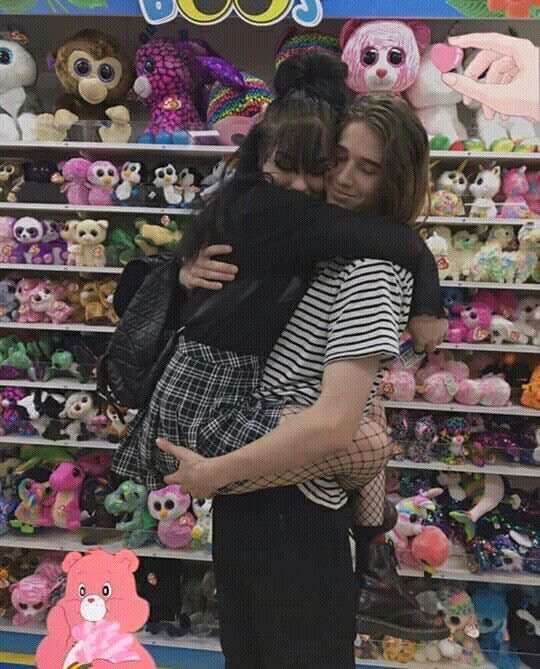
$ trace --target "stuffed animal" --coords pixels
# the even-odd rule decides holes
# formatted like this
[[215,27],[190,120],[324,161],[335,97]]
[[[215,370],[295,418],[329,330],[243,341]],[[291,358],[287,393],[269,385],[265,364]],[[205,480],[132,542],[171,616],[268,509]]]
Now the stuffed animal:
[[494,197],[498,194],[501,188],[501,170],[500,166],[496,166],[491,169],[486,169],[480,164],[478,174],[470,185],[469,190],[474,199],[469,214],[470,218],[493,219],[497,218],[497,207],[494,201]]
[[190,167],[186,167],[181,170],[178,176],[178,183],[182,193],[182,199],[181,208],[190,208],[194,209],[200,207],[202,203],[199,193],[200,193],[200,186],[202,179],[202,175],[196,168]]
[[439,648],[443,657],[457,663],[475,666],[483,666],[485,662],[477,641],[479,634],[478,623],[471,598],[465,590],[456,590],[454,591],[444,591],[440,593],[445,615],[445,621],[451,636],[447,639],[439,642]]
[[50,246],[53,257],[53,264],[59,265],[66,264],[68,255],[67,248],[67,242],[62,239],[61,234],[63,224],[57,221],[48,219],[41,220],[44,232],[42,241]]
[[191,502],[191,496],[184,492],[179,485],[170,485],[166,487],[149,493],[147,504],[150,515],[158,521],[157,531],[160,542],[166,547],[175,549],[184,548],[190,545],[192,537],[192,530],[195,525],[195,520],[192,514],[188,512]]
[[172,637],[182,636],[188,632],[190,627],[189,619],[180,613],[184,587],[185,575],[185,567],[180,560],[173,560],[171,564],[158,558],[143,558],[135,575],[137,580],[137,593],[150,604],[150,614],[144,630],[153,635],[162,633]]
[[121,408],[115,405],[109,404],[106,409],[106,416],[108,420],[106,432],[107,440],[112,443],[118,443],[125,434],[130,423],[134,418],[136,414],[135,410]]
[[135,244],[135,233],[120,227],[115,227],[108,236],[108,242],[106,248],[106,265],[119,267],[124,266],[129,262],[137,257],[142,253]]
[[540,365],[537,365],[531,375],[530,382],[522,387],[521,404],[524,406],[536,409],[540,409]]
[[37,130],[36,126],[37,116],[41,110],[39,101],[33,89],[37,76],[37,69],[35,60],[26,47],[29,41],[25,35],[18,31],[0,32],[0,141],[7,143],[22,141],[35,141],[37,137]]
[[57,164],[51,160],[28,160],[23,163],[24,181],[20,188],[20,201],[30,203],[62,203],[62,198],[51,178],[58,170]]
[[451,144],[467,138],[467,131],[458,117],[457,106],[462,100],[462,96],[443,82],[441,74],[453,70],[462,71],[461,64],[463,56],[462,50],[458,48],[439,43],[430,45],[421,56],[419,71],[416,79],[406,92],[406,96],[424,126],[429,137],[439,134],[444,135]]
[[454,250],[453,254],[454,264],[458,267],[459,275],[466,280],[470,275],[472,263],[476,254],[480,250],[481,245],[477,234],[462,230],[454,234],[452,242]]
[[56,496],[52,511],[53,520],[56,527],[72,530],[80,528],[80,518],[81,512],[79,504],[80,496],[84,480],[84,471],[80,466],[71,462],[65,462],[57,465],[50,477],[49,482],[52,489],[56,492]]
[[448,372],[438,372],[428,377],[422,385],[417,386],[417,390],[428,402],[436,404],[443,404],[448,403],[453,399],[456,394],[458,389],[458,385],[453,375]]
[[498,375],[488,375],[480,379],[466,379],[461,381],[458,385],[458,390],[455,396],[456,402],[467,405],[477,405],[503,407],[508,405],[511,395],[511,387],[505,379]]
[[55,260],[55,256],[53,252],[53,247],[48,242],[44,241],[46,230],[42,222],[30,216],[26,216],[17,220],[13,226],[13,235],[17,245],[15,252],[16,256],[22,258],[22,261],[28,264],[53,264]]
[[529,183],[526,176],[527,167],[523,166],[519,168],[507,169],[503,170],[503,179],[502,188],[506,198],[503,206],[501,210],[501,218],[529,218],[531,215],[525,196],[528,192],[529,188]]
[[347,86],[357,93],[370,93],[389,92],[400,93],[410,88],[417,79],[420,68],[420,56],[428,47],[431,37],[431,30],[426,24],[419,22],[408,22],[382,20],[366,22],[354,19],[346,22],[341,30],[340,41],[343,52],[342,60],[348,67]]
[[135,244],[147,255],[154,255],[160,252],[160,250],[171,251],[175,250],[182,237],[182,233],[177,223],[168,216],[164,216],[160,219],[161,225],[153,225],[148,223],[145,219],[139,218],[135,220],[134,225],[137,231],[135,239]]
[[47,280],[45,281],[38,281],[27,293],[19,309],[18,322],[34,323],[39,322],[66,323],[73,314],[73,309],[65,302],[58,298],[61,293],[61,287],[53,282]]
[[16,403],[24,409],[36,430],[44,438],[53,441],[58,441],[64,439],[65,437],[61,429],[63,421],[62,422],[61,414],[64,409],[66,399],[63,395],[49,393],[41,390],[33,392],[20,400]]
[[43,496],[43,488],[35,481],[26,477],[19,481],[17,488],[17,494],[20,501],[15,509],[14,516],[9,523],[11,527],[17,529],[26,534],[33,534],[38,526],[41,515],[41,509],[40,507]]
[[528,205],[532,215],[540,215],[540,170],[527,173],[527,178],[529,185],[529,189],[525,196],[526,201]]
[[16,320],[18,313],[19,302],[17,296],[17,283],[11,279],[2,279],[0,282],[0,322],[8,322]]
[[79,223],[79,219],[65,221],[61,229],[60,234],[62,239],[66,245],[67,252],[66,263],[68,265],[80,265],[79,256],[81,248],[76,242],[76,237],[75,232],[76,228]]
[[112,123],[108,126],[100,127],[98,133],[102,141],[112,143],[118,142],[123,143],[128,142],[131,134],[130,115],[124,103],[133,82],[134,73],[129,59],[115,39],[97,30],[86,29],[67,39],[57,50],[53,57],[56,75],[63,90],[62,94],[56,102],[56,113],[44,115],[39,119],[43,138],[61,141],[65,139],[68,132],[75,122],[93,120],[104,121],[108,118]]
[[75,257],[77,265],[88,267],[103,267],[106,261],[105,248],[103,243],[106,239],[109,223],[105,220],[98,220],[87,219],[73,223],[73,232],[69,232],[78,246],[77,252]]
[[508,640],[507,622],[509,611],[504,593],[487,585],[478,587],[472,594],[472,599],[479,627],[479,643],[485,657],[499,669],[519,669],[520,665],[519,658],[511,652]]
[[512,651],[517,653],[524,666],[534,669],[537,664],[537,651],[540,638],[540,600],[530,588],[524,591],[512,592],[509,597],[510,611],[508,622],[508,628],[510,635],[510,643]]
[[212,545],[212,499],[192,499],[192,509],[196,519],[196,523],[192,530],[192,548],[207,548]]
[[35,624],[43,621],[51,604],[51,596],[60,583],[61,570],[51,568],[51,562],[46,562],[38,567],[33,575],[27,576],[11,586],[11,602],[16,612],[13,618],[13,624],[20,626],[30,624]]
[[[0,163],[0,202],[16,202],[20,191],[24,184],[24,174],[22,165],[16,161],[4,161]],[[0,118],[4,118],[1,114]]]
[[425,240],[426,244],[434,256],[437,266],[440,280],[459,280],[459,271],[455,266],[451,265],[449,244],[445,238],[435,232],[432,236]]
[[403,639],[395,637],[385,636],[382,641],[383,659],[392,663],[398,662],[406,665],[412,662],[415,656],[417,647],[417,642]]
[[489,335],[489,330],[492,318],[492,314],[491,310],[488,306],[481,303],[476,303],[473,305],[463,308],[458,318],[454,318],[450,319],[447,337],[448,341],[453,343],[468,342],[472,343],[486,340]]
[[14,238],[13,229],[15,223],[17,219],[10,216],[0,217],[0,262],[5,263],[24,263],[23,249],[17,243]]
[[65,438],[74,441],[83,441],[88,440],[91,436],[90,428],[98,414],[92,395],[85,391],[72,393],[66,400],[65,405],[59,417],[71,421],[64,431]]
[[101,322],[116,324],[119,320],[114,310],[113,301],[113,296],[117,286],[116,281],[110,280],[111,281],[89,282],[83,285],[80,294],[81,305],[84,307],[85,321],[92,323]]
[[146,178],[146,174],[144,166],[141,162],[127,161],[122,166],[119,177],[121,182],[116,186],[113,196],[114,202],[124,205],[132,205],[141,200],[142,192],[142,185]]
[[410,544],[411,557],[416,564],[425,573],[432,575],[445,564],[449,556],[449,541],[446,535],[439,527],[433,526],[424,526],[420,534],[414,536]]
[[395,401],[413,401],[416,393],[416,384],[414,376],[409,370],[385,370],[381,383],[379,387],[379,394],[387,399]]
[[490,332],[490,341],[494,344],[501,344],[506,342],[516,344],[528,344],[528,337],[523,334],[523,332],[510,321],[502,317],[503,316],[493,315],[489,328]]
[[492,511],[500,504],[505,496],[505,487],[504,482],[501,476],[493,474],[487,474],[480,477],[472,477],[472,485],[469,486],[470,490],[469,494],[474,497],[475,504],[468,510],[462,510],[450,511],[449,516],[455,521],[463,526],[466,541],[469,542],[474,538],[476,531],[476,525],[483,516]]
[[66,194],[66,199],[69,204],[80,205],[85,205],[89,204],[89,186],[87,177],[88,172],[92,165],[91,161],[81,158],[73,158],[59,165],[60,172],[55,173],[51,178],[52,182],[61,186],[61,192]]
[[125,533],[124,542],[128,547],[135,548],[140,547],[154,540],[156,523],[154,519],[150,514],[147,507],[147,491],[145,487],[132,481],[124,481],[117,489],[105,498],[105,510],[114,516],[125,519],[116,523],[116,529]]
[[119,176],[116,167],[108,161],[96,161],[89,166],[87,172],[87,178],[89,191],[88,194],[88,201],[89,205],[109,206],[113,204],[113,198],[114,190],[119,181]]
[[521,299],[517,305],[515,327],[519,329],[522,334],[535,345],[540,345],[540,299],[533,296],[529,296]]

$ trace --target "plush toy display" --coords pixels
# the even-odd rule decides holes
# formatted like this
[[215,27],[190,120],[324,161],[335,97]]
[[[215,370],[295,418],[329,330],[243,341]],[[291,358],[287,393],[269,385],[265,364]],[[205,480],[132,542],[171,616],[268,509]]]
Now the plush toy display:
[[110,126],[100,127],[98,133],[103,142],[128,142],[131,134],[130,115],[128,109],[124,106],[127,95],[133,83],[134,73],[129,59],[115,39],[97,30],[87,29],[66,40],[58,49],[53,57],[56,75],[63,91],[55,106],[56,112],[54,116],[50,114],[44,115],[40,118],[40,139],[62,141],[75,122],[93,120],[104,121],[111,120]]
[[117,522],[116,529],[124,533],[124,544],[131,548],[138,548],[154,540],[156,523],[147,509],[147,492],[145,487],[132,481],[124,481],[115,491],[107,496],[105,500],[105,510],[114,516],[128,519]]
[[37,76],[37,69],[35,60],[27,49],[28,40],[25,35],[17,31],[0,32],[0,141],[8,143],[21,140],[26,141],[35,141],[37,137],[37,114],[41,112],[40,104],[33,89]]
[[59,417],[71,421],[69,425],[64,429],[65,438],[74,441],[83,441],[91,439],[96,417],[98,416],[98,412],[94,404],[94,400],[91,394],[84,391],[72,393],[66,400],[65,405]]
[[64,323],[68,321],[73,314],[73,310],[62,298],[65,294],[63,288],[60,284],[51,281],[21,280],[18,285],[17,296],[21,304],[18,313],[18,322],[25,323],[37,323],[41,322]]
[[159,167],[154,170],[154,178],[152,183],[154,188],[147,193],[147,201],[153,206],[165,206],[178,207],[182,201],[182,191],[178,184],[178,173],[174,165],[170,163]]
[[74,530],[80,528],[80,509],[79,502],[84,480],[84,472],[81,467],[71,462],[67,462],[58,464],[53,472],[49,480],[49,484],[56,494],[56,496],[52,510],[52,515],[55,526],[64,529]]
[[113,198],[114,190],[119,181],[119,176],[116,167],[108,161],[96,161],[90,165],[87,172],[88,191],[88,202],[90,205],[109,206],[113,204]]
[[175,549],[184,548],[190,545],[192,537],[192,530],[195,525],[195,520],[192,514],[188,512],[191,504],[191,497],[183,491],[179,485],[170,485],[162,489],[150,492],[148,496],[148,510],[151,516],[158,521],[157,531],[160,542],[166,547]]
[[113,196],[113,200],[117,203],[123,205],[129,205],[133,206],[133,204],[140,201],[142,196],[142,184],[145,182],[146,174],[144,166],[141,162],[127,161],[122,166],[119,177],[121,182],[116,187]]
[[25,577],[11,587],[11,602],[16,612],[13,618],[13,624],[18,625],[36,624],[43,621],[52,603],[51,596],[59,584],[61,577],[61,570],[58,566],[54,567],[52,562],[48,561],[40,564],[33,575]]
[[462,96],[445,84],[441,77],[442,73],[453,71],[462,72],[461,64],[463,55],[462,49],[439,43],[428,47],[421,56],[419,69],[417,77],[413,84],[407,89],[406,96],[425,128],[428,136],[444,135],[450,144],[467,139],[467,131],[458,117],[457,108],[458,103],[462,102]]
[[342,60],[348,67],[347,85],[356,93],[402,92],[410,88],[417,78],[420,68],[420,56],[428,47],[431,37],[431,30],[426,24],[419,22],[383,21],[363,21],[354,19],[346,22],[341,31],[340,40],[343,51]]
[[173,251],[182,239],[182,233],[176,222],[166,215],[161,218],[161,225],[153,225],[147,222],[146,219],[139,218],[135,220],[134,225],[137,231],[135,239],[135,244],[147,255],[154,255],[163,250]]
[[114,310],[113,301],[113,296],[117,286],[116,281],[110,280],[85,283],[82,287],[80,293],[80,300],[81,304],[84,309],[84,318],[87,323],[108,323],[117,324],[119,320],[117,315]]
[[29,264],[41,264],[48,265],[62,259],[62,246],[56,245],[56,254],[54,246],[45,240],[48,231],[44,223],[30,216],[26,216],[17,220],[13,225],[12,231],[14,239],[17,243],[15,250],[16,262],[23,262]]
[[59,165],[60,172],[55,173],[51,178],[53,183],[61,185],[61,192],[66,194],[68,204],[85,205],[89,204],[89,186],[87,178],[88,172],[92,165],[91,161],[81,158],[73,158]]
[[526,165],[519,168],[509,169],[503,170],[503,181],[502,188],[506,198],[503,206],[501,210],[501,218],[528,218],[531,214],[525,197],[529,189],[529,183],[526,176]]
[[439,649],[444,658],[463,665],[480,666],[485,662],[477,641],[479,634],[478,623],[471,598],[466,591],[455,590],[442,593],[443,608],[445,615],[445,621],[450,631],[450,638],[439,642]]
[[196,523],[192,530],[192,546],[195,548],[209,548],[212,544],[212,499],[192,499],[192,509],[196,519]]

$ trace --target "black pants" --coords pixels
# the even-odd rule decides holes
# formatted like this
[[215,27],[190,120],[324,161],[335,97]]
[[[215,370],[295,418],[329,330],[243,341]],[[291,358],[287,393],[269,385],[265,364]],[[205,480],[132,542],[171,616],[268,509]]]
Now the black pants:
[[226,669],[354,669],[354,581],[348,535],[351,519],[349,507],[338,511],[326,509],[307,500],[295,486],[235,496],[217,496],[214,501],[213,524],[213,553],[218,593],[222,648],[226,658]]

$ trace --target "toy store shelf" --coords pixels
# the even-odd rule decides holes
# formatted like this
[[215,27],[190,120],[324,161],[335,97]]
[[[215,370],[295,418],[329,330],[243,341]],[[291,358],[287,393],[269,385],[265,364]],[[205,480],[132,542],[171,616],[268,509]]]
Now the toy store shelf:
[[388,466],[395,469],[406,469],[457,472],[456,471],[462,472],[484,474],[497,474],[507,476],[512,476],[540,478],[540,466],[530,466],[519,464],[506,464],[486,465],[481,467],[471,464],[450,464],[438,461],[428,462],[417,462],[410,460],[398,460],[394,459],[389,461]]
[[419,217],[417,220],[418,223],[443,226],[466,225],[473,226],[484,225],[495,226],[499,225],[522,226],[527,223],[533,222],[537,225],[540,224],[540,218],[516,219],[484,219],[465,217],[446,217],[431,216],[427,217]]
[[120,275],[123,271],[124,267],[95,267],[75,266],[53,265],[41,265],[10,263],[0,263],[0,270],[13,270],[39,272],[64,272],[77,273],[100,274],[116,274]]
[[437,404],[421,401],[404,402],[385,400],[383,403],[386,408],[400,408],[414,410],[420,410],[430,412],[434,411],[464,413],[498,414],[540,418],[540,410],[531,409],[526,407],[514,405],[503,407],[495,407],[476,405],[471,406],[454,403],[442,404]]
[[28,437],[11,434],[13,435],[0,436],[0,448],[2,444],[17,445],[26,445],[59,447],[87,449],[115,450],[117,445],[107,441],[101,440],[74,441],[66,440],[53,441],[39,437]]
[[479,289],[483,288],[490,289],[499,289],[531,291],[540,291],[540,284],[536,283],[526,284],[503,283],[489,282],[447,281],[441,281],[440,283],[441,287],[457,287],[467,289]]
[[437,348],[442,349],[471,351],[481,351],[504,352],[523,353],[536,354],[540,353],[539,347],[534,345],[497,344],[483,343],[452,343],[444,342]]
[[[359,667],[376,667],[382,669],[402,669],[405,667],[408,669],[470,669],[471,665],[466,665],[462,663],[458,663],[447,661],[426,663],[408,662],[406,664],[379,659],[362,659],[356,658],[356,665]],[[483,664],[481,669],[497,669],[493,664]],[[522,669],[527,669],[524,665]]]
[[133,154],[137,156],[155,154],[162,156],[164,153],[190,157],[220,157],[227,154],[234,154],[238,148],[234,146],[212,145],[167,145],[153,144],[121,143],[115,144],[96,142],[69,142],[22,142],[12,143],[0,142],[0,151],[8,155],[26,155],[29,149],[38,151],[55,152],[67,152],[88,151],[94,154],[120,154],[124,155]]
[[[433,578],[444,580],[451,580],[507,584],[508,585],[535,586],[540,586],[540,575],[526,572],[513,573],[500,571],[495,571],[480,573],[474,573],[467,569],[463,556],[451,556],[447,562],[444,568],[434,573]],[[413,568],[399,567],[398,571],[401,576],[412,577],[425,577],[424,573]]]
[[455,160],[460,162],[466,158],[470,160],[483,160],[510,161],[515,162],[540,161],[540,152],[534,152],[530,153],[524,152],[505,152],[479,151],[450,151],[430,150],[430,158],[435,159]]
[[35,381],[14,379],[12,380],[0,380],[0,387],[10,387],[33,388],[47,390],[83,391],[95,391],[97,388],[96,383],[81,383],[73,382],[67,379],[47,381]]
[[[0,548],[18,548],[63,551],[67,552],[71,551],[86,552],[91,548],[81,542],[82,533],[89,530],[70,531],[53,528],[40,528],[35,535],[26,535],[9,532],[0,537]],[[149,546],[131,549],[137,556],[170,559],[178,559],[203,562],[212,562],[211,552],[205,551],[173,549],[162,548],[156,544]],[[110,552],[116,552],[124,548],[121,539],[121,534],[113,530],[103,530],[100,537],[99,547]]]
[[119,206],[74,205],[59,203],[22,203],[20,202],[12,203],[0,202],[0,210],[21,210],[26,211],[71,212],[104,213],[124,215],[132,214],[141,215],[173,215],[178,216],[195,214],[197,210],[174,208],[139,207]]
[[83,324],[73,323],[56,324],[54,323],[30,323],[8,322],[2,322],[0,325],[0,329],[17,330],[24,330],[63,331],[68,331],[84,333],[112,333],[116,329],[112,326],[92,326]]

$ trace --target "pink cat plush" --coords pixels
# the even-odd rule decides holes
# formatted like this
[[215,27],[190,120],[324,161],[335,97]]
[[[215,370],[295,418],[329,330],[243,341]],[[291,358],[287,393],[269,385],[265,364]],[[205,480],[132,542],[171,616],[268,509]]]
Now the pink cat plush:
[[342,60],[348,67],[347,85],[354,91],[359,93],[382,92],[401,93],[410,87],[417,78],[420,66],[420,56],[430,43],[431,31],[426,24],[415,21],[407,22],[387,20],[365,21],[353,19],[346,22],[341,31],[340,40],[343,51]]
[[113,555],[97,548],[84,556],[75,552],[68,553],[61,566],[67,574],[65,595],[50,611],[47,620],[47,635],[39,644],[36,654],[36,665],[38,669],[79,665],[90,665],[94,669],[156,669],[152,658],[136,638],[135,633],[143,627],[149,617],[149,603],[137,595],[134,573],[137,569],[139,562],[135,554],[128,550],[122,550]]

